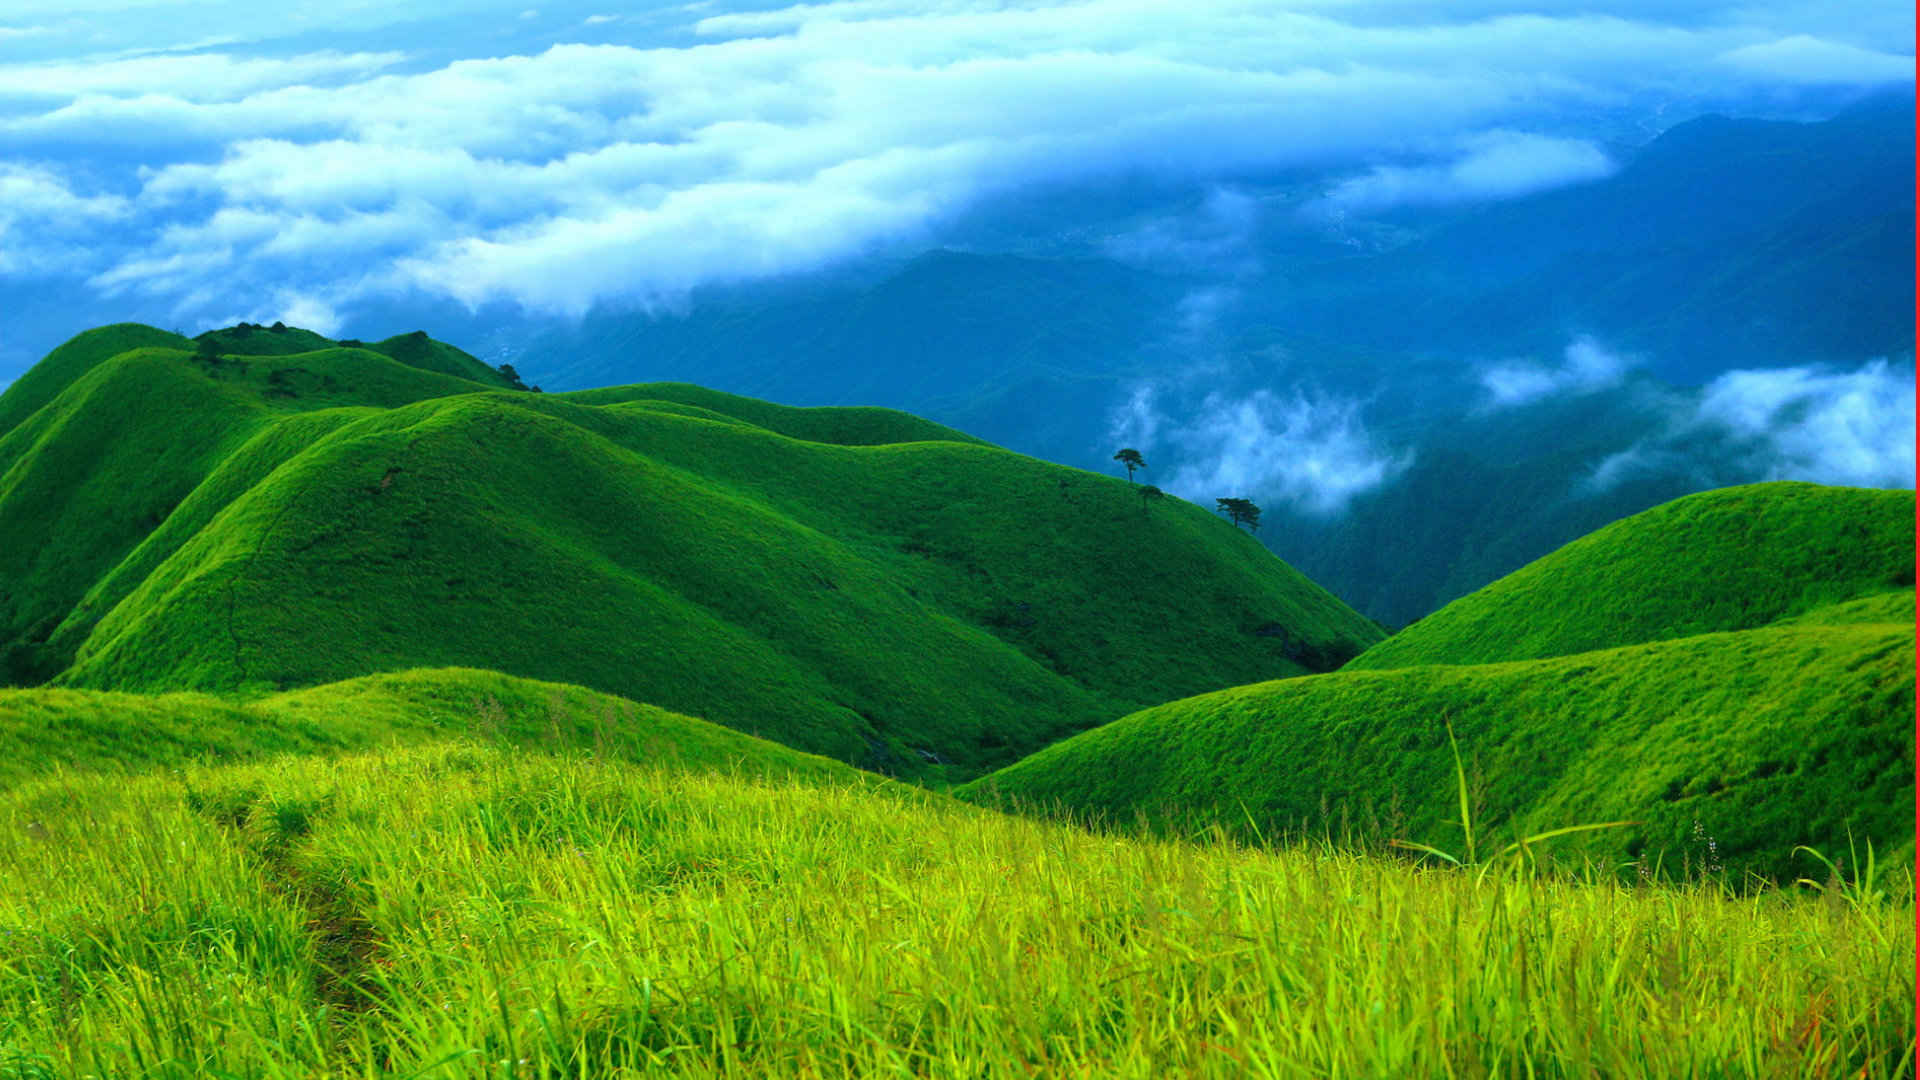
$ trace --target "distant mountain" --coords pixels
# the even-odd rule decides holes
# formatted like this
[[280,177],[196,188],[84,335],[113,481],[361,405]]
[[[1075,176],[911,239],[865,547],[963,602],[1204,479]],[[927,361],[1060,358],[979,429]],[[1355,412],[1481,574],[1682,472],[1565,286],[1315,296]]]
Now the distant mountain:
[[1812,124],[1705,117],[1678,124],[1640,150],[1611,178],[1487,207],[1392,251],[1298,267],[1272,295],[1270,318],[1360,347],[1411,353],[1492,356],[1553,352],[1575,333],[1596,334],[1620,350],[1644,355],[1654,373],[1680,384],[1699,382],[1726,368],[1820,361],[1852,362],[1912,350],[1914,104],[1910,96],[1872,98],[1828,121]]
[[499,390],[502,374],[423,337],[355,349],[287,328],[173,341],[144,328],[116,326],[77,341],[0,397],[0,415],[21,417],[0,436],[0,634],[15,680],[108,690],[268,692],[417,667],[481,667],[620,694],[885,772],[969,775],[1142,705],[1202,689],[1333,668],[1381,637],[1378,629],[1219,518],[1173,498],[1150,503],[1125,481],[1045,464],[902,413],[867,408],[794,409],[673,383],[560,394]]
[[976,801],[1008,800],[1127,822],[1139,815],[1188,830],[1212,824],[1279,835],[1293,828],[1377,843],[1399,837],[1461,853],[1458,798],[1447,727],[1450,723],[1465,757],[1481,851],[1545,829],[1629,819],[1637,825],[1557,840],[1547,850],[1602,860],[1661,859],[1668,871],[1712,861],[1778,878],[1811,869],[1793,862],[1796,843],[1834,852],[1870,842],[1895,861],[1912,850],[1914,652],[1912,547],[1888,539],[1912,525],[1913,494],[1772,484],[1681,499],[1586,538],[1411,627],[1335,674],[1236,688],[1155,707],[1067,740],[961,789]]
[[837,280],[739,289],[706,297],[684,315],[598,315],[537,341],[518,362],[550,387],[572,388],[647,380],[686,381],[798,405],[874,404],[933,415],[1001,445],[1078,464],[1085,456],[1090,406],[1117,393],[1124,379],[1146,369],[1144,346],[1160,338],[1166,311],[1183,292],[1179,283],[1098,258],[1038,258],[941,250],[918,256],[877,282]]
[[[1665,417],[1632,387],[1483,413],[1475,373],[1493,361],[1556,358],[1576,336],[1589,335],[1636,366],[1641,387],[1683,391],[1725,371],[1912,355],[1914,103],[1894,96],[1871,98],[1823,123],[1705,117],[1681,123],[1625,158],[1607,179],[1473,209],[1390,213],[1391,246],[1335,249],[1301,211],[1314,189],[1297,176],[1261,189],[1265,218],[1230,267],[1175,259],[1157,272],[1117,260],[1117,239],[1185,208],[1164,188],[1144,189],[1134,205],[1109,190],[1080,207],[1063,198],[1021,209],[1018,231],[976,227],[969,235],[1010,244],[1050,214],[1071,222],[1052,243],[1025,243],[1022,254],[940,250],[892,267],[868,266],[814,279],[697,293],[684,313],[600,312],[532,343],[518,363],[550,387],[672,378],[799,404],[869,403],[911,410],[1021,452],[1091,469],[1107,467],[1114,419],[1142,387],[1155,387],[1163,420],[1197,416],[1210,395],[1230,403],[1258,391],[1324,393],[1363,402],[1366,427],[1407,460],[1407,467],[1331,516],[1269,499],[1267,538],[1281,554],[1375,619],[1399,626],[1604,523],[1695,490],[1768,478],[1745,463],[1647,471],[1602,490],[1584,484],[1598,462],[1657,429]],[[1194,462],[1162,434],[1163,445],[1142,447],[1163,476]]]

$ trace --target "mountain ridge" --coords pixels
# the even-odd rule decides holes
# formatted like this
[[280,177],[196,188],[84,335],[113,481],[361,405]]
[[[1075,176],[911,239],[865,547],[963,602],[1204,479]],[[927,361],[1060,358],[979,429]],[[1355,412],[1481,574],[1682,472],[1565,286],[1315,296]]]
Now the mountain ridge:
[[[843,760],[902,773],[978,771],[1055,737],[1181,691],[1331,667],[1379,638],[1379,630],[1222,520],[1177,499],[1149,504],[1125,481],[1041,463],[905,414],[876,409],[795,409],[671,383],[552,395],[493,388],[361,348],[212,356],[149,346],[105,360],[0,438],[19,447],[0,495],[0,525],[28,536],[135,490],[153,507],[124,514],[84,559],[62,555],[58,580],[22,592],[12,626],[14,669],[74,687],[257,694],[404,668],[474,666],[595,688],[765,734]],[[167,465],[175,431],[150,420],[192,413],[206,444]],[[76,489],[62,446],[112,458]],[[36,417],[89,417],[95,428],[58,432]],[[310,346],[300,331],[251,334],[277,346]]]

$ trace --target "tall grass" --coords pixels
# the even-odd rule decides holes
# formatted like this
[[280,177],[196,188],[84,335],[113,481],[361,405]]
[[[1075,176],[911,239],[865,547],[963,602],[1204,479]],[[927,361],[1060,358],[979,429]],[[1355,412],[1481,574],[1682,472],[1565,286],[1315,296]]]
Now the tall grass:
[[182,770],[137,781],[65,779],[0,796],[0,1076],[1077,1076],[1096,1077],[1547,1076],[1913,1076],[1913,902],[1862,893],[1774,891],[1733,899],[1711,885],[1673,887],[1530,877],[1519,862],[1486,876],[1403,864],[1316,845],[1266,853],[1232,846],[1108,836],[873,786],[689,772],[455,744],[333,759]]

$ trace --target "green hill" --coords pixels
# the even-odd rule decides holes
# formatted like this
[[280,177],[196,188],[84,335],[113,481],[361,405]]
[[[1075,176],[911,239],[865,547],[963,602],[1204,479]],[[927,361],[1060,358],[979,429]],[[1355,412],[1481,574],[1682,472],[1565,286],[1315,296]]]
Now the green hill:
[[1913,493],[1771,482],[1689,496],[1601,529],[1421,621],[1328,676],[1236,688],[1152,708],[1046,749],[963,790],[972,798],[1010,798],[1081,814],[1274,829],[1355,829],[1371,840],[1407,838],[1453,849],[1458,811],[1446,725],[1451,722],[1479,780],[1478,822],[1509,834],[1629,818],[1643,825],[1557,841],[1560,850],[1620,858],[1708,859],[1771,876],[1791,875],[1794,844],[1844,851],[1851,836],[1886,848],[1912,845],[1914,681]]
[[583,749],[604,757],[847,782],[860,775],[846,766],[689,717],[577,687],[515,678],[476,669],[433,669],[371,676],[244,701],[194,693],[152,695],[50,688],[0,690],[0,791],[62,772],[131,774],[197,763],[227,763],[286,754],[317,754],[463,739],[480,742],[525,743],[549,749]]
[[1641,825],[1552,841],[1550,851],[1614,860],[1663,858],[1668,869],[1718,860],[1730,871],[1785,877],[1815,872],[1813,863],[1790,856],[1796,843],[1844,853],[1851,837],[1887,851],[1912,845],[1914,626],[1904,622],[1770,626],[1528,662],[1349,672],[1236,688],[1155,707],[1062,742],[960,790],[972,800],[1010,799],[1125,821],[1137,816],[1186,825],[1254,826],[1272,836],[1294,829],[1348,831],[1365,840],[1410,839],[1459,852],[1457,793],[1445,724],[1453,724],[1476,796],[1475,822],[1503,845],[1518,836],[1568,825],[1632,819]]
[[981,439],[897,410],[868,407],[788,407],[684,383],[651,383],[572,392],[556,396],[586,405],[641,404],[656,410],[737,422],[801,440],[855,446],[924,441],[942,441],[986,445]]
[[[390,407],[432,397],[481,391],[481,384],[408,364],[370,350],[336,347],[276,355],[200,354],[192,342],[145,327],[123,325],[87,332],[56,351],[0,395],[0,419],[14,418],[0,433],[0,583],[0,676],[16,682],[40,682],[70,661],[72,640],[49,646],[53,634],[100,579],[110,574],[232,455],[279,430],[285,454],[331,421],[313,421],[314,413],[346,407]],[[260,344],[296,337],[261,330],[246,337]]]
[[[93,689],[264,693],[413,667],[478,666],[617,693],[878,769],[972,775],[1074,731],[1173,696],[1331,667],[1379,638],[1377,629],[1220,520],[1177,499],[1146,506],[1123,481],[1043,464],[886,409],[789,409],[673,383],[562,396],[507,392],[359,347],[245,356],[147,347],[100,361],[0,437],[0,530],[4,580],[21,582],[0,613],[20,672]],[[295,331],[254,330],[245,337],[311,345]]]
[[[194,343],[180,335],[136,323],[120,323],[85,331],[57,348],[12,382],[0,396],[0,436],[6,433],[98,364],[121,353],[144,347],[153,347],[191,350]],[[0,471],[6,467],[8,458],[0,450]]]
[[1913,588],[1914,576],[1914,492],[1830,487],[1804,483],[1774,482],[1715,490],[1678,499],[1604,527],[1452,603],[1373,647],[1348,665],[1349,670],[1394,668],[1433,663],[1466,664],[1556,656],[1712,632],[1752,628],[1843,600]]

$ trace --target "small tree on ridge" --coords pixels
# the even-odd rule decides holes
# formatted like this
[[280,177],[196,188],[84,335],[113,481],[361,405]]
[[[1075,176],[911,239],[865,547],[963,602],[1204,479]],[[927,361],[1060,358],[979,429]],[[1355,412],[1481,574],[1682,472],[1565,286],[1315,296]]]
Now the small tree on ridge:
[[1247,525],[1251,531],[1257,533],[1261,511],[1257,505],[1247,498],[1216,498],[1216,511],[1225,513],[1236,527],[1243,524]]

